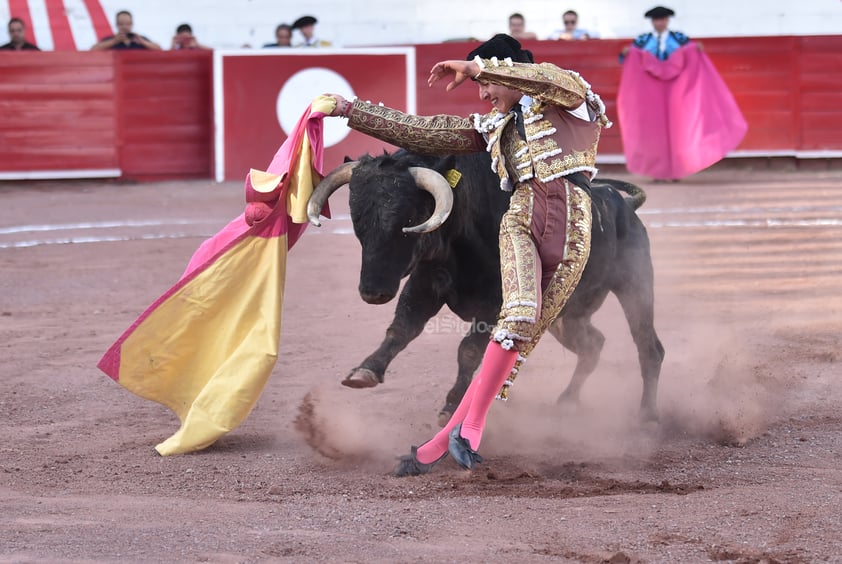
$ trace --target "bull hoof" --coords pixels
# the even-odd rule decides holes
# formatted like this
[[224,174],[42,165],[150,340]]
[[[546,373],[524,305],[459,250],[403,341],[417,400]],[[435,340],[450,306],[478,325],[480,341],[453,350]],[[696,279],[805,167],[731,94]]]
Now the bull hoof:
[[653,409],[641,408],[641,410],[639,413],[639,422],[644,425],[651,425],[658,426],[660,419],[657,410]]
[[377,387],[376,386],[381,383],[376,374],[371,370],[363,368],[358,368],[353,371],[341,382],[344,386],[357,389]]

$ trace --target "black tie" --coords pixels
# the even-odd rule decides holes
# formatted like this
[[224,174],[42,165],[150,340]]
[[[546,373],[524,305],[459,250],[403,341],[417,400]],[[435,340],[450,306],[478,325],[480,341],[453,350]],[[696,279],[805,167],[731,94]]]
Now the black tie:
[[523,120],[522,108],[520,104],[516,104],[513,110],[515,114],[514,120],[515,120],[517,130],[521,138],[525,141],[526,139],[526,135]]

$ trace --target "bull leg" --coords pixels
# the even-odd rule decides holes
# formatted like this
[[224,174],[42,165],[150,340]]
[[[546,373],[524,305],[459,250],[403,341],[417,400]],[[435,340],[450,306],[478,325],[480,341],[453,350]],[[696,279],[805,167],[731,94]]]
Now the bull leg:
[[489,339],[488,333],[471,330],[461,341],[458,350],[458,371],[457,380],[447,394],[445,404],[438,416],[439,427],[445,426],[461,401],[481,361]]
[[642,422],[658,421],[657,398],[657,390],[661,366],[665,355],[665,350],[654,329],[654,297],[651,271],[649,271],[648,283],[639,284],[640,287],[626,286],[616,293],[628,321],[632,336],[637,348],[643,383],[643,389],[640,407],[640,418]]
[[394,358],[413,340],[421,334],[427,321],[437,314],[444,304],[444,299],[437,296],[432,287],[429,279],[417,270],[406,283],[400,295],[393,320],[387,330],[384,338],[379,347],[358,366],[351,371],[342,382],[346,386],[356,388],[372,387],[384,382],[385,371]]
[[577,362],[569,384],[558,398],[557,403],[561,405],[574,406],[578,405],[581,389],[587,379],[594,371],[598,363],[605,340],[604,335],[591,323],[590,316],[575,316],[569,315],[563,317],[555,322],[551,332],[561,343],[564,347],[577,355]]

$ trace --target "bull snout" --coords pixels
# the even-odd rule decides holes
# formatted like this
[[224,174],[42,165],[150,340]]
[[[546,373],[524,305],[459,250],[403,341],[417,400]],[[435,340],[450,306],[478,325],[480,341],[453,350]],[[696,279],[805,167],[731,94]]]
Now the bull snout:
[[359,294],[364,302],[377,305],[384,304],[392,300],[398,293],[400,278],[394,280],[386,279],[382,276],[383,272],[379,272],[380,276],[366,275],[366,271],[364,270],[360,279],[358,287]]
[[[399,245],[389,245],[385,247],[377,245],[369,245],[363,244],[363,249],[360,274],[358,285],[358,292],[363,301],[370,304],[384,304],[392,300],[399,293],[401,281],[407,270],[407,263],[411,256],[411,249],[404,249]],[[389,243],[389,239],[384,237],[383,240]]]
[[395,297],[395,293],[368,291],[360,290],[360,297],[367,303],[377,305],[388,303],[390,301]]

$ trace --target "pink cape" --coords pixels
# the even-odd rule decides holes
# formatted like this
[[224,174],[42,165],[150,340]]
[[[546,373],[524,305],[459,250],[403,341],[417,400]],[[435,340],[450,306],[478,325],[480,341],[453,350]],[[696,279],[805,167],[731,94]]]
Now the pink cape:
[[265,172],[251,169],[246,178],[246,210],[198,248],[178,282],[153,303],[111,346],[97,365],[100,369],[131,392],[170,408],[182,420],[179,431],[155,448],[163,456],[203,449],[236,427],[248,416],[258,399],[278,359],[287,252],[301,236],[306,226],[306,203],[316,183],[321,179],[323,162],[322,121],[334,101],[320,97],[309,106]]
[[618,112],[627,167],[630,172],[659,179],[677,179],[686,177],[718,162],[730,151],[737,147],[747,131],[747,124],[730,91],[705,53],[692,41],[671,54],[666,61],[659,60],[650,53],[632,47],[624,63],[618,95]]

